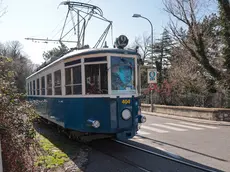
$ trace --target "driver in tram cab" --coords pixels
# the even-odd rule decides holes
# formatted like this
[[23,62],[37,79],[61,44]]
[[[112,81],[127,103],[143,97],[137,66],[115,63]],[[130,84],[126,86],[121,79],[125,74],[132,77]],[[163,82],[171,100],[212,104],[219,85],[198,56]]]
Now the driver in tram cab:
[[97,87],[97,86],[94,81],[95,81],[92,77],[88,77],[86,81],[87,85],[86,90],[87,88],[86,93],[87,94],[96,94],[100,93],[98,88]]
[[125,88],[125,84],[123,82],[121,78],[123,77],[124,79],[124,73],[119,71],[121,70],[120,69],[118,65],[116,67],[115,65],[112,69],[112,78],[111,76],[112,82],[112,89],[115,90],[123,90],[127,89]]

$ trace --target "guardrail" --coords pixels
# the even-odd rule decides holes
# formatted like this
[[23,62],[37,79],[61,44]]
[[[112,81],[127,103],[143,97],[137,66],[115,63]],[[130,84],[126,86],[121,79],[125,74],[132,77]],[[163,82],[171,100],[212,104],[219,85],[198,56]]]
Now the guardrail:
[[[210,120],[221,121],[230,121],[230,109],[220,108],[212,108],[194,107],[180,106],[176,106],[158,105],[154,104],[154,109],[153,111],[157,113],[161,113],[171,115],[187,117],[193,118],[197,118]],[[152,112],[151,111],[151,105],[149,104],[141,104],[142,111]]]

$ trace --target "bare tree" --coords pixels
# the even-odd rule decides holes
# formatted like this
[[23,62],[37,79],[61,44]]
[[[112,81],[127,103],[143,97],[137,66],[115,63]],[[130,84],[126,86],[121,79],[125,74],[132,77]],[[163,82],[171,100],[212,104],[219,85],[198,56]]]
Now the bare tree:
[[[206,16],[201,16],[201,9],[200,7],[204,6],[204,0],[173,0],[175,1],[168,0],[164,0],[165,9],[174,19],[173,21],[172,18],[169,26],[172,33],[175,39],[189,52],[192,57],[196,59],[199,64],[203,66],[206,71],[213,79],[217,80],[221,80],[223,75],[221,70],[217,68],[212,64],[213,56],[211,56],[210,48],[216,44],[216,38],[212,37],[213,31],[213,27],[214,29],[216,23],[204,22],[211,17],[215,17],[214,15]],[[182,27],[178,27],[177,21],[181,25],[179,26],[183,26],[187,29],[182,29]],[[210,38],[215,38],[211,40]]]
[[151,39],[150,41],[151,37],[148,35],[144,34],[141,36],[136,37],[133,43],[129,46],[127,47],[133,49],[134,49],[138,47],[138,52],[139,52],[141,56],[141,60],[143,65],[146,64],[150,64],[151,62]]

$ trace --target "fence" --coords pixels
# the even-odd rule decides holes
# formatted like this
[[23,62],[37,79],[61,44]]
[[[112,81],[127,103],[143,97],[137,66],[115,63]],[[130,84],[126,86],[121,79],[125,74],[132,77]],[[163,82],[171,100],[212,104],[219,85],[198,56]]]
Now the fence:
[[[224,108],[229,108],[230,106],[230,98],[225,94],[219,93],[215,93],[206,95],[194,94],[189,93],[187,94],[181,94],[173,93],[173,92],[169,94],[153,92],[153,103],[156,104],[166,105],[183,106],[188,106],[205,107]],[[141,102],[146,104],[150,104],[151,100],[149,92],[146,91],[146,89],[142,89],[142,93]]]

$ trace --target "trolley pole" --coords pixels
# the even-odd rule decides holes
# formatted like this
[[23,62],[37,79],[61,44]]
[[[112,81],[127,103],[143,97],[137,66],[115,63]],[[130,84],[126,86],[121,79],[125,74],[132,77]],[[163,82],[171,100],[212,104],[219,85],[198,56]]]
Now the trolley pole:
[[[148,18],[141,16],[143,15],[137,14],[133,14],[132,18],[133,17],[138,18],[142,18],[147,20],[150,24],[151,28],[151,57],[152,67],[150,68],[154,69],[153,64],[153,26],[151,22]],[[153,91],[151,88],[151,112],[153,112]]]

